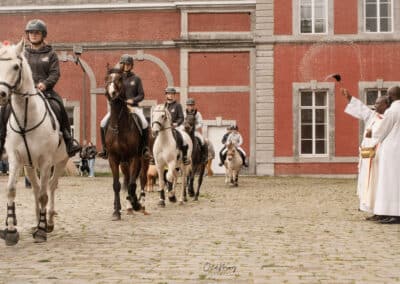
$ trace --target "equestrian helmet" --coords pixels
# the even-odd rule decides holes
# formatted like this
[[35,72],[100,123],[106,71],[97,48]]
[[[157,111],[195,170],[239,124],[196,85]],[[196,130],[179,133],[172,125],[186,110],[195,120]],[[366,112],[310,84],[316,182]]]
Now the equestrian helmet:
[[165,94],[176,94],[176,89],[173,87],[167,87],[165,90]]
[[120,61],[119,63],[122,64],[129,64],[133,65],[133,61],[134,61],[132,56],[128,55],[129,54],[125,54],[121,56]]
[[43,37],[46,37],[47,35],[47,27],[44,21],[43,21],[39,19],[33,19],[28,22],[25,29],[25,32],[35,31],[39,31],[42,33]]
[[188,98],[186,101],[186,105],[195,105],[195,100],[192,98]]

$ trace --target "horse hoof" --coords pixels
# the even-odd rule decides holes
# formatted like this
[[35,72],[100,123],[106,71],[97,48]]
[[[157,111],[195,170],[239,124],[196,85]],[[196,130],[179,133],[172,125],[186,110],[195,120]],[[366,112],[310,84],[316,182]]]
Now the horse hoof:
[[47,233],[50,233],[54,231],[54,223],[53,225],[49,225],[48,223],[47,228]]
[[176,203],[177,201],[176,196],[171,196],[173,197],[169,197],[169,201],[172,203]]
[[128,208],[127,211],[127,215],[133,215],[134,213],[133,214],[133,209],[132,208]]
[[194,191],[188,190],[188,194],[191,198],[192,197],[195,195]]
[[47,241],[47,234],[45,230],[40,228],[36,228],[38,229],[33,233],[34,242],[37,243],[42,243]]
[[185,196],[183,200],[184,202],[188,202],[188,198]]
[[5,242],[7,246],[12,246],[17,244],[19,240],[19,234],[17,230],[13,231],[8,231],[8,229],[4,229],[6,230],[0,230],[0,238],[5,240]]
[[121,220],[121,214],[118,212],[114,212],[112,216],[112,221],[117,221]]
[[160,200],[158,203],[158,206],[164,208],[166,205],[164,200]]
[[183,201],[179,201],[179,205],[182,206],[184,205],[184,202]]
[[136,211],[140,211],[142,208],[141,204],[139,203],[135,203],[137,204],[133,205],[133,210]]
[[194,201],[198,201],[198,196],[196,195],[193,200]]

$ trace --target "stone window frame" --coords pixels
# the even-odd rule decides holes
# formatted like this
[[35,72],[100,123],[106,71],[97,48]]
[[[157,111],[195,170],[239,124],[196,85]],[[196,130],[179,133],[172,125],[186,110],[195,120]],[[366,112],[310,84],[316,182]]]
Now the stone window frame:
[[390,32],[366,32],[365,29],[366,29],[365,24],[365,0],[358,0],[358,33],[361,34],[373,34],[371,35],[381,34],[390,36],[393,34],[400,34],[400,30],[396,27],[400,27],[400,2],[392,0],[392,31]]
[[[293,116],[293,155],[296,161],[321,162],[321,160],[331,160],[335,155],[335,95],[334,97],[335,89],[335,83],[325,82],[317,82],[316,80],[312,80],[309,82],[294,82],[292,86],[293,90],[292,92],[293,100],[292,110]],[[300,154],[300,141],[299,136],[300,132],[299,128],[300,122],[299,111],[300,99],[300,95],[301,91],[308,91],[314,91],[322,90],[327,91],[328,101],[327,100],[328,108],[328,119],[327,154],[304,155]]]
[[292,20],[293,18],[292,27],[293,35],[302,36],[320,36],[333,35],[334,33],[334,5],[333,0],[326,0],[327,4],[327,29],[325,33],[301,33],[301,15],[300,4],[301,0],[292,0]]

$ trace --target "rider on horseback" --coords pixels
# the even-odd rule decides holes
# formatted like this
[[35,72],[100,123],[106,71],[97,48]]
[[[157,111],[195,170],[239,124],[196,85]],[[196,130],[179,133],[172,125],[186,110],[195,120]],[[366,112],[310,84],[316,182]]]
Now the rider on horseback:
[[[132,70],[134,63],[133,57],[127,54],[123,54],[120,59],[120,66],[123,73],[122,78],[124,87],[126,94],[128,104],[134,107],[135,113],[140,119],[142,126],[142,135],[143,155],[146,159],[151,159],[151,154],[148,145],[148,134],[148,123],[143,113],[143,108],[138,107],[138,103],[144,99],[144,92],[142,82],[139,76],[133,73]],[[102,147],[102,152],[98,153],[99,157],[106,159],[108,158],[108,154],[105,147],[105,139],[106,131],[110,115],[109,111],[102,120],[100,124],[100,128]]]
[[[175,128],[181,126],[184,121],[184,116],[183,112],[182,105],[176,101],[176,92],[175,88],[171,87],[167,87],[165,91],[167,108],[171,115],[172,122],[172,126]],[[184,144],[184,142],[182,138],[178,135],[176,135],[177,140],[178,148],[181,149],[183,157],[182,158],[185,165],[189,165],[189,161],[187,155],[187,150],[188,146]]]
[[186,113],[189,114],[195,114],[195,137],[200,141],[201,151],[203,159],[203,162],[207,162],[208,156],[208,146],[205,142],[203,137],[201,133],[203,124],[202,114],[198,111],[195,105],[195,100],[192,98],[188,98],[186,102]]
[[[240,147],[242,145],[243,141],[243,139],[241,135],[238,131],[238,126],[236,125],[232,127],[230,127],[230,129],[231,131],[226,140],[225,145],[227,145],[231,143],[235,146],[240,154],[241,157],[243,162],[243,166],[248,167],[248,162],[247,160],[245,151]],[[223,164],[226,158],[226,150],[225,150],[222,155],[223,158],[221,162]]]
[[[71,157],[80,151],[81,147],[77,141],[72,137],[70,123],[62,99],[53,89],[57,82],[60,76],[59,62],[57,55],[53,50],[51,46],[44,41],[47,35],[47,25],[41,20],[35,19],[28,22],[25,29],[26,35],[30,45],[25,48],[25,56],[32,70],[33,78],[36,88],[44,94],[48,100],[54,112],[55,112],[60,124],[60,130],[62,133],[66,146],[68,155]],[[4,150],[4,146],[6,135],[6,126],[10,112],[9,104],[5,107],[1,109],[0,118],[0,155]]]

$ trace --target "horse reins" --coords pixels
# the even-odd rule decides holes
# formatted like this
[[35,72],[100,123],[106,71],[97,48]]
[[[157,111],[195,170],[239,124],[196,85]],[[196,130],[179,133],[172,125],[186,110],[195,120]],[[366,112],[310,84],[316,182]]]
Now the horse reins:
[[[16,87],[21,83],[22,77],[22,58],[19,56],[16,57],[20,60],[19,66],[19,70],[17,79],[13,86],[8,83],[3,81],[0,81],[0,85],[6,86],[9,90],[11,92],[15,92]],[[12,58],[0,58],[0,61],[8,61],[12,60]],[[22,93],[17,93],[20,94]]]
[[[152,128],[154,124],[155,124],[159,125],[160,129],[160,132],[168,129],[172,128],[171,126],[167,127],[163,127],[162,123],[158,121],[153,121],[152,124]],[[167,117],[167,114],[165,110],[155,110],[152,112],[164,112]]]

